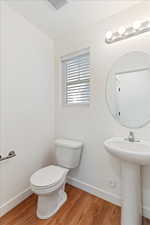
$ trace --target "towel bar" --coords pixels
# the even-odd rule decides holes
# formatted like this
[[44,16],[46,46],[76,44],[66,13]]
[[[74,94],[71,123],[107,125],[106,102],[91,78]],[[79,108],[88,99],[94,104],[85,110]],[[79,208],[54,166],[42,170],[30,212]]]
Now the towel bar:
[[15,151],[10,151],[6,157],[2,157],[0,154],[0,161],[2,161],[15,157],[16,155]]

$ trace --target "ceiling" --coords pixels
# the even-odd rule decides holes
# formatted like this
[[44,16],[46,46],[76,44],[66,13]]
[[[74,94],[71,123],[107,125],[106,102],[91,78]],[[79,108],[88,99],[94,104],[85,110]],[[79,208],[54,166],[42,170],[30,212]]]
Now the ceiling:
[[128,0],[122,1],[124,0],[115,0],[117,1],[109,0],[68,0],[68,4],[61,8],[62,9],[57,10],[46,0],[7,0],[9,5],[14,8],[33,24],[40,28],[44,32],[54,39],[59,38],[65,35],[70,32],[74,32],[78,31],[78,32],[84,28],[91,26],[99,22],[103,19],[119,12],[140,2],[140,0]]

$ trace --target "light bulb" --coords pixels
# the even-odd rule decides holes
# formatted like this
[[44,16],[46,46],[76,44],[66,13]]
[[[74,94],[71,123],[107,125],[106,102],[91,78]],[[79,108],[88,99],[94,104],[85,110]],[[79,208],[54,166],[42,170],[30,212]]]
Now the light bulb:
[[124,26],[122,26],[118,29],[118,33],[121,35],[123,35],[125,33],[126,29]]
[[106,34],[106,39],[109,40],[112,38],[112,32],[110,31],[109,30]]
[[133,24],[133,28],[136,30],[138,30],[140,28],[141,24],[141,22],[139,21],[135,21]]

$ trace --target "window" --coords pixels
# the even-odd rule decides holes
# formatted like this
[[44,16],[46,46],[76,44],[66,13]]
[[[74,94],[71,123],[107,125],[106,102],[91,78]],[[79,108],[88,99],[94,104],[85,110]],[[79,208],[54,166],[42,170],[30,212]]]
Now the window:
[[71,56],[67,56],[62,58],[63,69],[64,77],[64,100],[65,104],[88,104],[90,99],[90,66],[89,57],[90,59],[89,49],[85,49],[76,54]]

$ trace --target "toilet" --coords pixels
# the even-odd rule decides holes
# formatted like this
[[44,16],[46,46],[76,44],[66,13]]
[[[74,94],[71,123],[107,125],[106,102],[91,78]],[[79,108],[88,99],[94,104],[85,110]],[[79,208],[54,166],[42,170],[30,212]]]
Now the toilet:
[[41,219],[47,219],[54,215],[65,202],[67,199],[67,195],[65,191],[65,186],[67,174],[68,174],[69,170],[75,168],[79,166],[81,155],[83,144],[79,141],[75,141],[67,139],[56,139],[55,142],[56,164],[57,165],[52,165],[42,168],[37,171],[31,176],[30,181],[31,188],[33,192],[34,193],[38,195],[37,210],[37,217]]

